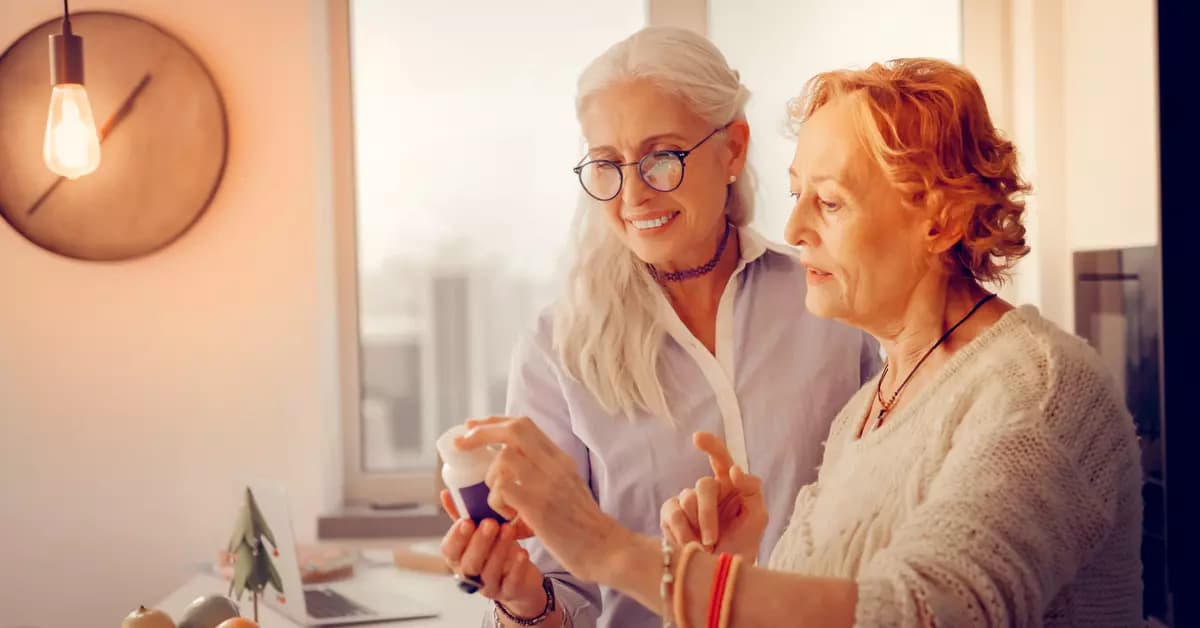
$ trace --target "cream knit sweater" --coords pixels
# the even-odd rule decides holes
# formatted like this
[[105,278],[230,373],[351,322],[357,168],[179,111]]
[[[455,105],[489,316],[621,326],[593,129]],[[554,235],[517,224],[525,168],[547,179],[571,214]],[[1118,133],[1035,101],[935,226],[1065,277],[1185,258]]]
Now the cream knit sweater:
[[852,578],[859,584],[855,626],[1066,626],[1096,628],[1142,626],[1140,544],[1141,524],[1140,467],[1133,422],[1097,354],[1080,339],[1063,332],[1028,306],[1012,311],[951,357],[934,383],[917,392],[876,431],[854,439],[876,387],[866,384],[840,413],[832,426],[817,481],[801,489],[790,524],[771,556],[772,568],[814,575]]

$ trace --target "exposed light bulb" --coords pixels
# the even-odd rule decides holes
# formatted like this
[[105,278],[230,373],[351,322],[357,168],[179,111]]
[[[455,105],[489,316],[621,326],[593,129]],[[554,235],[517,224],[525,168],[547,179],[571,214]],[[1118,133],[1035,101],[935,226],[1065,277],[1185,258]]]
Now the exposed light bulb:
[[92,173],[98,168],[100,161],[100,149],[99,140],[87,92],[81,84],[66,83],[54,85],[51,97],[43,148],[43,156],[46,166],[56,174],[73,179]]
[[74,179],[94,172],[100,164],[100,142],[84,82],[83,39],[72,32],[68,0],[64,0],[61,33],[49,35],[51,85],[53,86],[43,145],[43,158],[46,165],[52,172],[67,178]]

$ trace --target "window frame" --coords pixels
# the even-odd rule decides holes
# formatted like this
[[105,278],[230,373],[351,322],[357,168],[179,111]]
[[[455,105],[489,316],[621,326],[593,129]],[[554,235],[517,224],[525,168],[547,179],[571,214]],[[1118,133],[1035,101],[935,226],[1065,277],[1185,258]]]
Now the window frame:
[[387,505],[400,502],[437,503],[435,471],[389,472],[370,472],[363,465],[363,428],[361,420],[362,379],[362,356],[359,323],[360,300],[359,295],[356,180],[354,138],[350,0],[327,0],[329,31],[332,134],[333,164],[335,267],[337,308],[341,443],[344,504],[351,506]]
[[[368,471],[363,463],[363,428],[361,419],[362,381],[362,354],[359,324],[359,295],[356,180],[355,166],[350,3],[354,0],[326,0],[329,29],[331,105],[333,164],[334,223],[339,381],[343,503],[348,506],[374,506],[404,503],[436,504],[439,484],[435,468],[424,471]],[[708,0],[645,0],[645,24],[669,24],[701,30],[708,20]]]

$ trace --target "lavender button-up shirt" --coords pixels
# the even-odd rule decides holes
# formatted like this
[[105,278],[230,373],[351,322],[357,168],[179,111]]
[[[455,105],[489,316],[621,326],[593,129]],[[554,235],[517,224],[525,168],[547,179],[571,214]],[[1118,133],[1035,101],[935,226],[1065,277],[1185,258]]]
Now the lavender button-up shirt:
[[[875,373],[880,363],[876,342],[855,329],[811,315],[805,308],[805,271],[791,249],[766,242],[753,229],[740,228],[741,259],[720,301],[716,327],[716,351],[714,356],[687,329],[663,297],[659,310],[669,330],[660,363],[667,397],[678,427],[661,418],[631,418],[606,412],[590,392],[563,372],[552,350],[552,319],[543,314],[535,330],[517,343],[509,382],[507,415],[531,417],[548,436],[575,459],[579,474],[586,479],[601,509],[635,532],[658,536],[660,505],[711,472],[706,457],[691,445],[692,432],[702,430],[724,435],[733,458],[745,469],[764,478],[765,497],[770,516],[759,560],[764,564],[785,527],[799,489],[814,480],[832,419],[861,384]],[[661,626],[661,619],[626,595],[575,579],[561,567],[535,538],[525,542],[536,565],[554,580],[557,598],[578,627],[648,628]]]

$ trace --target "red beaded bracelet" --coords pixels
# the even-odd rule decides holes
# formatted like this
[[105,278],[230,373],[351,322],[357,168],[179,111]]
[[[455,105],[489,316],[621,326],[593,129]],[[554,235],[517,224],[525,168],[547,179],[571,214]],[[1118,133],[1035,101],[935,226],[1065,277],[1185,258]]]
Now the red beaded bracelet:
[[728,628],[732,618],[732,602],[737,584],[738,573],[743,560],[742,556],[735,556],[728,571],[723,597],[719,613],[719,624],[718,628]]
[[726,585],[733,557],[727,553],[721,553],[715,571],[712,590],[709,601],[709,611],[707,617],[707,628],[720,628],[720,614]]

